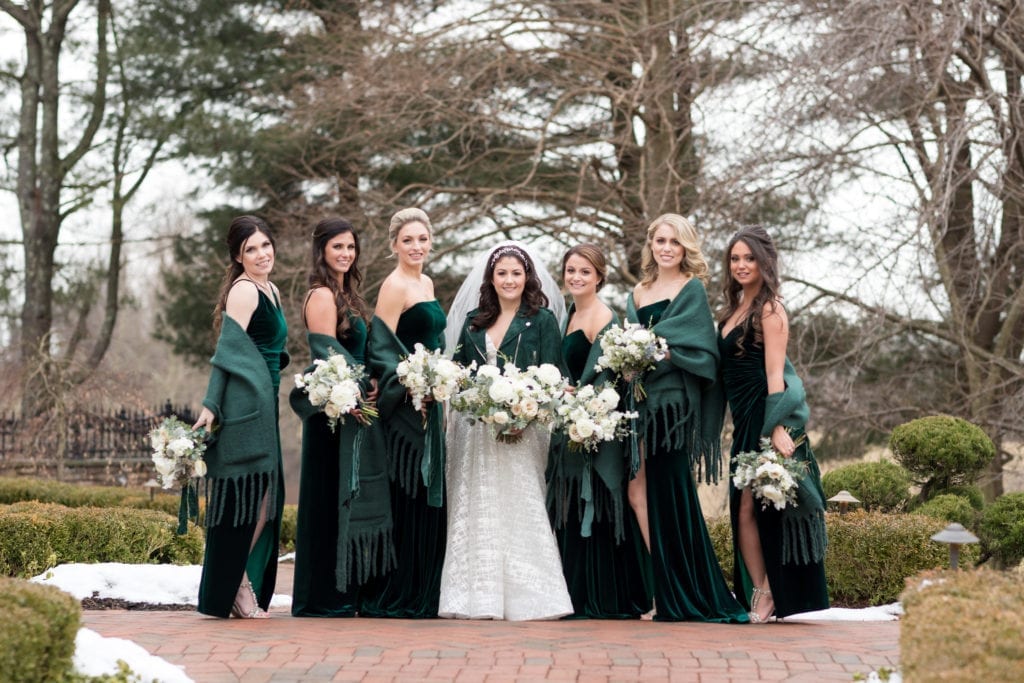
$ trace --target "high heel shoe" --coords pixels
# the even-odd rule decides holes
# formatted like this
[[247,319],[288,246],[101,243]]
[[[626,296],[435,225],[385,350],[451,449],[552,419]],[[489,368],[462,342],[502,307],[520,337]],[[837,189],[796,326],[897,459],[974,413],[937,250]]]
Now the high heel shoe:
[[751,605],[751,610],[748,614],[751,623],[759,624],[766,623],[772,619],[775,612],[774,603],[767,615],[761,617],[757,610],[760,601],[763,596],[770,598],[772,597],[770,589],[762,589],[755,586],[752,588]]
[[263,610],[259,605],[257,597],[250,581],[247,579],[240,584],[239,593],[245,595],[251,602],[251,606],[247,607],[243,605],[239,595],[237,594],[231,609],[231,615],[239,618],[248,619],[265,619],[270,617],[269,613]]

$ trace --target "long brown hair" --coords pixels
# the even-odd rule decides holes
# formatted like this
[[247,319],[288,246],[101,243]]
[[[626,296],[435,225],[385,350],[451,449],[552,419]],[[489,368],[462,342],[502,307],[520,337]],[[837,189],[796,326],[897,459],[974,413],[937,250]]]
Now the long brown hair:
[[522,263],[526,276],[526,280],[520,303],[520,311],[529,317],[534,315],[549,303],[547,297],[544,293],[535,266],[527,253],[522,249],[514,245],[504,245],[489,253],[488,260],[480,290],[480,296],[477,315],[472,319],[472,326],[477,329],[488,329],[498,317],[501,311],[499,299],[493,284],[493,278],[496,264],[502,257],[513,257]]
[[239,258],[241,250],[248,239],[258,232],[267,236],[276,254],[276,242],[274,236],[266,222],[257,216],[249,215],[243,215],[235,218],[230,223],[225,241],[229,252],[229,262],[219,291],[217,303],[213,312],[213,329],[215,335],[219,334],[222,320],[221,315],[225,308],[228,294],[236,279],[244,273],[244,268]]
[[590,243],[581,243],[570,248],[563,257],[561,275],[564,282],[565,270],[568,259],[572,256],[576,255],[590,263],[599,277],[596,289],[598,292],[604,286],[608,270],[607,261],[602,251],[597,245]]
[[720,323],[729,319],[738,309],[741,303],[742,285],[733,278],[730,267],[731,253],[737,243],[742,242],[749,248],[757,264],[763,284],[750,303],[749,312],[742,324],[744,338],[750,329],[753,329],[755,343],[763,343],[763,336],[761,320],[763,309],[767,303],[773,312],[781,301],[781,284],[778,272],[778,252],[769,233],[760,224],[741,227],[730,239],[725,249],[723,263],[723,287],[724,303],[719,312],[718,319]]
[[[340,340],[347,337],[352,331],[348,313],[352,311],[365,320],[367,319],[367,304],[360,291],[363,276],[358,266],[358,261],[361,250],[358,234],[350,222],[341,217],[329,217],[318,222],[312,231],[311,252],[311,269],[308,280],[310,288],[327,287],[333,294],[337,310],[337,320],[336,337]],[[340,285],[336,277],[327,265],[324,254],[328,243],[337,236],[346,233],[351,233],[355,246],[355,256]]]

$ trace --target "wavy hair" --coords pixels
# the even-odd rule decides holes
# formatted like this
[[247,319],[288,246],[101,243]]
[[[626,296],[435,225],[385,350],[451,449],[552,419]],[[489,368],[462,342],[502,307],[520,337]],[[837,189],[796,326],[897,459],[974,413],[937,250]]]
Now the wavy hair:
[[596,288],[598,292],[605,285],[608,268],[606,259],[602,251],[597,245],[590,243],[581,243],[570,248],[563,257],[562,262],[562,276],[563,282],[567,261],[572,256],[578,256],[590,263],[599,277],[599,281]]
[[480,290],[478,311],[470,323],[474,329],[488,329],[497,319],[501,311],[499,299],[493,284],[493,277],[496,264],[502,257],[514,257],[524,266],[526,280],[519,309],[528,317],[536,314],[540,308],[547,306],[549,302],[544,292],[534,264],[527,253],[522,249],[513,245],[507,245],[498,248],[489,254]]
[[389,223],[388,234],[389,244],[393,247],[396,243],[399,232],[406,225],[413,222],[420,222],[425,226],[432,239],[433,231],[431,222],[426,212],[421,209],[414,207],[400,209],[392,217]]
[[641,260],[641,285],[650,285],[658,276],[658,265],[653,256],[651,244],[655,233],[662,224],[667,225],[673,229],[676,238],[684,248],[684,256],[680,266],[681,272],[689,274],[701,280],[706,286],[709,279],[709,269],[705,258],[700,249],[700,241],[694,226],[685,218],[679,214],[668,213],[660,216],[653,220],[649,225],[646,232],[646,239],[642,249]]
[[748,314],[742,323],[745,338],[748,331],[753,329],[755,343],[763,343],[762,320],[763,309],[767,303],[773,312],[781,300],[781,284],[778,272],[778,252],[771,237],[765,228],[760,225],[743,226],[731,237],[725,249],[723,261],[723,287],[724,303],[719,312],[718,319],[720,323],[729,319],[738,309],[741,303],[742,285],[733,278],[730,267],[732,250],[738,242],[742,242],[749,248],[757,264],[762,280],[762,285],[751,301]]
[[[348,220],[338,217],[329,217],[318,222],[312,231],[311,250],[311,269],[308,280],[310,288],[327,287],[333,294],[337,311],[337,320],[336,337],[340,340],[346,338],[350,334],[351,326],[348,313],[352,311],[365,320],[367,319],[367,303],[360,292],[363,276],[357,264],[361,250],[358,234]],[[325,257],[326,248],[329,242],[336,237],[346,233],[351,233],[355,244],[355,256],[340,285],[335,275],[328,266]]]
[[261,218],[251,215],[244,215],[234,218],[230,223],[225,241],[228,248],[229,261],[219,292],[217,302],[213,312],[213,328],[215,336],[219,334],[222,320],[221,314],[225,309],[227,296],[236,279],[244,273],[244,268],[239,259],[243,247],[247,240],[258,232],[267,236],[276,254],[276,240],[267,223]]

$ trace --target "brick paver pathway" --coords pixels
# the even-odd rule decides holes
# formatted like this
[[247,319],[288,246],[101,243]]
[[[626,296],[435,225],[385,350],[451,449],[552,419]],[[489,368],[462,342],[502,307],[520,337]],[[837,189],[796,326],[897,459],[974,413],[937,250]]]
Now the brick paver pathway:
[[[519,681],[688,681],[704,683],[730,681],[853,681],[853,674],[898,666],[898,622],[837,622],[724,625],[688,623],[589,621],[528,622],[361,619],[294,619],[284,610],[274,610],[270,621],[216,620],[188,612],[85,611],[83,624],[104,636],[127,638],[168,661],[184,666],[188,675],[199,683],[290,681],[361,681],[365,683],[397,681],[447,681],[501,683]],[[279,593],[290,587],[291,570],[282,573]]]

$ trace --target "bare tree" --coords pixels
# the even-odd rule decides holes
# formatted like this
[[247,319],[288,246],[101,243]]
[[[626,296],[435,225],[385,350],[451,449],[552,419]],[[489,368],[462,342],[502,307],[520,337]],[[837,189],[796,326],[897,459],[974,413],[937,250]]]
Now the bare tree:
[[[783,136],[805,166],[826,170],[834,186],[855,179],[875,188],[873,199],[892,208],[889,212],[871,211],[871,218],[839,240],[861,255],[858,286],[884,278],[896,285],[872,298],[856,287],[845,289],[805,281],[823,296],[870,312],[876,317],[955,348],[956,395],[941,398],[946,411],[960,414],[983,426],[999,444],[1008,434],[1020,438],[1020,397],[1024,387],[1024,171],[1024,50],[1024,8],[1019,3],[979,0],[936,2],[921,0],[845,0],[841,2],[807,2],[795,10],[793,26],[815,36],[813,47],[797,56],[787,97],[799,106],[788,109],[784,118],[791,134]],[[997,459],[985,484],[990,496],[1002,493],[1001,462]],[[908,291],[922,293],[914,298],[900,296]]]

